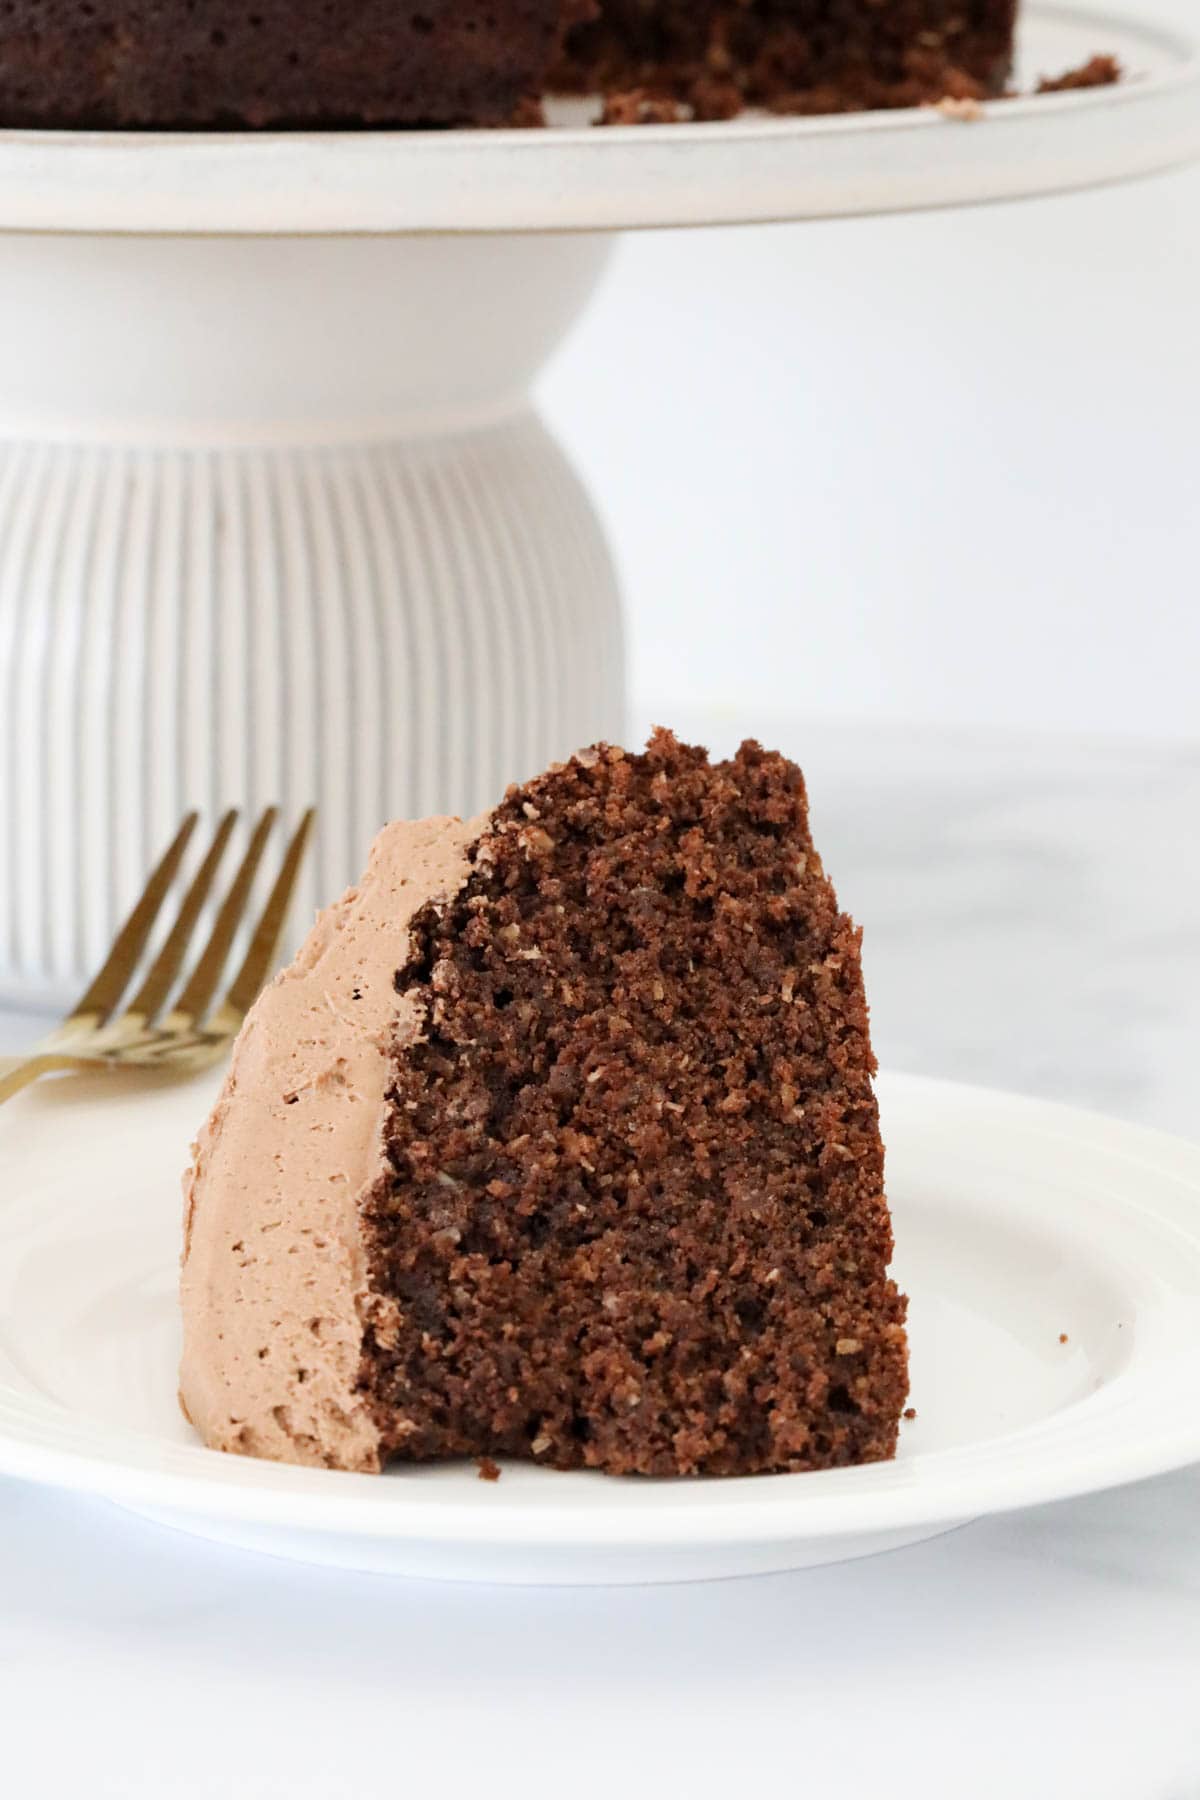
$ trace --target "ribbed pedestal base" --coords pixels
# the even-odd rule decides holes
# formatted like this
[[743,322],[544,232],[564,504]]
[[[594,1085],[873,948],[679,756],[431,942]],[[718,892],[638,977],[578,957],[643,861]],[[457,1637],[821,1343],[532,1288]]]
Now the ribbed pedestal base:
[[294,916],[298,927],[359,873],[370,836],[387,817],[479,809],[515,780],[601,735],[620,736],[624,722],[624,643],[612,568],[589,503],[560,451],[533,413],[462,435],[322,448],[149,450],[20,442],[0,444],[0,996],[34,1004],[68,996],[97,961],[184,809],[280,803],[292,818],[311,801],[319,807],[318,842]]

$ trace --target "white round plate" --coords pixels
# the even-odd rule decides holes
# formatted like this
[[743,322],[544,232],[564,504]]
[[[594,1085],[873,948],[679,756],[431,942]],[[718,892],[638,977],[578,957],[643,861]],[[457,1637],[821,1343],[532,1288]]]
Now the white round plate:
[[509,1466],[498,1483],[481,1482],[472,1464],[393,1472],[382,1478],[282,1467],[203,1449],[175,1406],[178,1176],[189,1138],[211,1098],[212,1084],[132,1089],[115,1080],[49,1084],[10,1103],[0,1115],[0,1471],[105,1496],[187,1531],[292,1558],[408,1575],[508,1582],[594,1583],[698,1578],[788,1569],[854,1557],[916,1541],[980,1515],[1113,1486],[1200,1459],[1200,1148],[1057,1106],[911,1077],[880,1081],[901,1282],[910,1293],[914,1422],[905,1425],[898,1461],[854,1470],[719,1481],[650,1482]]
[[364,233],[596,230],[845,216],[1031,196],[1150,173],[1200,154],[1200,46],[1177,28],[1157,25],[1129,0],[1129,14],[1060,4],[1026,7],[1017,80],[1021,92],[1104,51],[1119,56],[1128,80],[1112,88],[995,102],[980,121],[963,123],[926,109],[804,119],[749,117],[726,123],[592,129],[586,106],[556,105],[551,129],[429,132],[148,134],[0,131],[0,229],[103,232]]

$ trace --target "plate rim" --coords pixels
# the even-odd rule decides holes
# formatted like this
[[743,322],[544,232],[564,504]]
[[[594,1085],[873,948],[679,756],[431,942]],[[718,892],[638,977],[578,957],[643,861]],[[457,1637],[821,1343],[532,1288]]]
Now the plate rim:
[[[1175,22],[1110,8],[1048,0],[1025,8],[1026,30],[1041,23],[1139,40],[1174,66],[1113,87],[1007,99],[985,104],[986,127],[960,138],[955,168],[928,154],[933,132],[964,129],[929,107],[805,118],[743,118],[727,122],[645,126],[429,131],[161,132],[0,130],[0,229],[152,235],[386,235],[597,230],[843,216],[1056,192],[1145,173],[1200,156],[1200,41]],[[831,148],[847,155],[882,135],[916,160],[883,178],[859,164],[838,173],[829,166]],[[1162,123],[1161,142],[1130,122],[1147,110]],[[1029,139],[1008,179],[1001,172],[1014,144]],[[1132,136],[1127,144],[1113,127],[1123,118]],[[992,150],[979,157],[981,134]]]
[[[743,1478],[707,1483],[660,1483],[655,1505],[619,1507],[531,1498],[527,1488],[510,1501],[502,1484],[448,1494],[397,1474],[383,1478],[267,1463],[164,1440],[129,1428],[81,1419],[75,1446],[37,1442],[36,1420],[61,1422],[70,1409],[30,1399],[0,1380],[0,1395],[31,1415],[36,1430],[24,1439],[0,1419],[0,1473],[161,1512],[278,1527],[287,1531],[404,1543],[583,1550],[636,1546],[698,1549],[730,1544],[812,1544],[995,1514],[1117,1487],[1200,1461],[1200,1409],[1172,1408],[1133,1439],[1105,1434],[1102,1455],[1071,1452],[1071,1428],[1090,1420],[1148,1375],[1156,1382],[1161,1366],[1152,1360],[1144,1372],[1118,1376],[1100,1390],[1022,1428],[973,1444],[852,1470]],[[1073,1106],[931,1076],[888,1072],[879,1077],[882,1102],[908,1094],[910,1105],[1020,1116],[1024,1124],[1149,1173],[1164,1193],[1175,1187],[1182,1192],[1151,1210],[1184,1238],[1200,1264],[1200,1143]],[[1200,1394],[1200,1329],[1186,1365]],[[156,1468],[138,1457],[168,1454],[177,1466]],[[1178,1215],[1191,1194],[1197,1201],[1194,1219]],[[1040,1450],[1030,1467],[1020,1452]]]

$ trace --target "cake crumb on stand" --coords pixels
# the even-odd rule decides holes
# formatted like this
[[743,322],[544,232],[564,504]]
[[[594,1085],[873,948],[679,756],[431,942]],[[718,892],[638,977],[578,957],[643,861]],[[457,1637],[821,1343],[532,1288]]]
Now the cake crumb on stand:
[[946,119],[961,122],[975,122],[986,118],[985,108],[978,98],[971,96],[960,97],[947,95],[934,104],[933,109]]
[[690,115],[680,103],[671,97],[642,88],[634,88],[629,90],[609,93],[605,96],[602,110],[596,122],[600,126],[627,126],[632,125],[675,124]]
[[1097,88],[1116,84],[1123,79],[1123,70],[1117,58],[1111,55],[1098,54],[1093,56],[1084,64],[1053,78],[1044,77],[1038,80],[1035,92],[1040,95]]

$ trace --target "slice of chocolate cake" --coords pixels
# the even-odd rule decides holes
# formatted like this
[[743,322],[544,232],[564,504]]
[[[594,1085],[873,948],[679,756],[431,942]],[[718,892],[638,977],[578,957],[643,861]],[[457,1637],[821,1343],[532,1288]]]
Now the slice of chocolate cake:
[[222,1098],[201,1136],[188,1186],[183,1282],[183,1405],[211,1446],[292,1461],[373,1471],[389,1460],[520,1458],[616,1473],[718,1475],[831,1467],[891,1457],[907,1389],[904,1303],[886,1273],[892,1247],[856,928],[840,911],[809,836],[804,782],[794,765],[749,743],[723,764],[659,731],[643,756],[601,745],[519,789],[473,825],[434,820],[381,833],[364,883],[321,920],[297,962],[262,997],[245,1025]]

